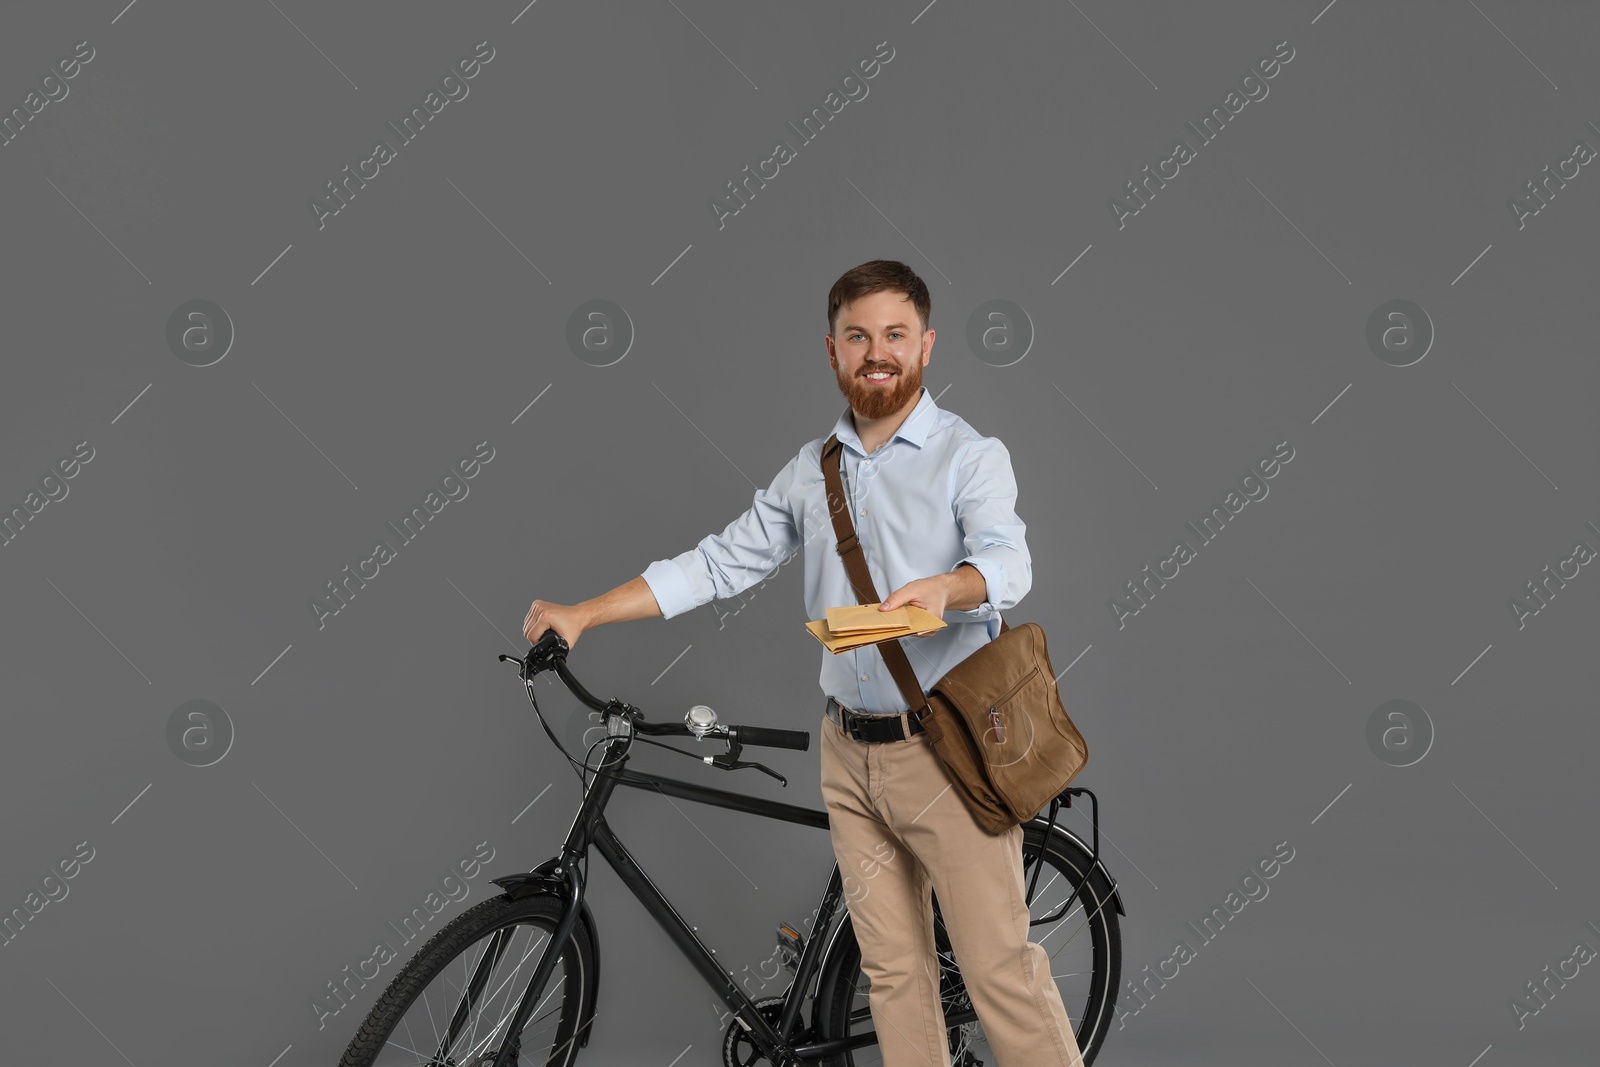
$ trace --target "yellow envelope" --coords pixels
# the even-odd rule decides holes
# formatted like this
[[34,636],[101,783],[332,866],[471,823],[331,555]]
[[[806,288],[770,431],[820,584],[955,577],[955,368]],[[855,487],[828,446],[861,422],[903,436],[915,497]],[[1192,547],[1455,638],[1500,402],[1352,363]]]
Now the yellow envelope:
[[891,629],[909,629],[910,621],[907,604],[887,612],[881,611],[879,603],[826,608],[827,631],[837,636]]
[[[947,625],[943,620],[916,605],[908,604],[893,612],[878,612],[875,605],[869,609],[879,615],[896,615],[904,611],[909,625],[853,633],[835,634],[830,631],[828,619],[814,620],[806,623],[806,629],[832,653],[837,654],[875,643],[907,636],[921,636],[936,632]],[[830,615],[837,609],[828,609]]]

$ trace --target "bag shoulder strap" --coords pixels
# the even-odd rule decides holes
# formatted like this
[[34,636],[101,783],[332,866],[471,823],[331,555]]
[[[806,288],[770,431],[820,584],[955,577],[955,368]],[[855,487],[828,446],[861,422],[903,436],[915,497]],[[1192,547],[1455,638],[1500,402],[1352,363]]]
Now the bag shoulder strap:
[[[855,592],[861,604],[880,602],[868,569],[843,493],[841,474],[843,446],[834,433],[825,441],[821,454],[821,466],[826,486],[830,512],[836,535],[836,548],[843,561]],[[880,642],[876,645],[912,713],[918,713],[926,706],[927,701],[899,638]],[[1010,628],[1002,617],[1002,632]]]

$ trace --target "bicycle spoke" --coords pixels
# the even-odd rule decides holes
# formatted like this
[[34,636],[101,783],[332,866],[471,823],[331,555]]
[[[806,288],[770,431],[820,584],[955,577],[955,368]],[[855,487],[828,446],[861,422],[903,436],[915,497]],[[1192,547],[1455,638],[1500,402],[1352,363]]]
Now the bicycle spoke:
[[584,1031],[598,1016],[596,1015],[575,1029],[573,1036],[556,1048],[551,1050],[549,1058],[553,1058],[559,1055],[562,1050],[575,1041],[582,1035]]
[[[518,1067],[525,1063],[567,1066],[588,1029],[579,1020],[594,1013],[586,1003],[592,934],[580,923],[559,946],[550,935],[561,922],[562,903],[545,897],[516,899],[504,896],[488,899],[446,925],[389,983],[347,1051],[342,1067],[442,1067],[472,1067],[502,1049]],[[513,1033],[512,1027],[533,972],[550,968],[525,1024]],[[427,1022],[412,1025],[412,1015]]]
[[1068,939],[1068,944],[1074,938],[1081,929],[1087,928],[1090,921],[1099,916],[1102,909],[1114,899],[1114,895],[1109,892],[1104,900],[1099,902],[1098,906],[1092,914],[1086,916],[1084,924],[1074,931],[1072,937]]
[[416,1044],[415,1040],[410,1031],[409,1023],[402,1019],[402,1022],[405,1027],[407,1038],[413,1046]]
[[[500,959],[510,935],[508,929],[501,929],[486,940],[469,974],[467,967],[467,954],[463,953],[460,958],[464,981],[462,987],[456,987],[447,974],[440,975],[448,984],[457,989],[458,996],[444,1040],[437,1052],[439,1060],[447,1060],[451,1048],[456,1044],[473,1011],[473,1001],[480,995],[490,973]],[[474,1017],[467,1041],[469,1047],[474,1043],[478,1019]]]
[[385,1044],[401,1049],[414,1055],[419,1058],[419,1063],[426,1063],[429,1058],[424,1054],[418,1050],[401,1045],[389,1039]]
[[[1042,944],[1062,928],[1060,924],[1065,922],[1072,914],[1080,909],[1074,908],[1059,919],[1049,932],[1039,939],[1039,943]],[[1077,930],[1087,926],[1088,916],[1085,916],[1084,922],[1075,928],[1072,936],[1076,936]],[[1071,937],[1069,937],[1062,947],[1071,942]]]
[[[512,991],[511,985],[520,973],[524,964],[545,942],[546,932],[539,928],[537,940],[517,956],[516,965],[490,990],[495,971],[500,969],[516,936],[517,926],[502,929],[484,940],[479,947],[476,959],[469,962],[469,952],[459,956],[464,982],[458,985],[449,973],[438,976],[453,991],[456,1008],[451,1018],[465,1010],[471,1025],[466,1029],[467,1017],[456,1021],[452,1037],[440,1037],[426,989],[422,992],[421,999],[436,1038],[437,1058],[452,1056],[452,1049],[469,1050],[468,1058],[488,1048],[515,1010],[508,998],[498,1011],[490,1010],[503,991],[509,999]],[[474,1006],[470,997],[471,975],[498,943],[500,947],[496,959],[489,962]],[[482,1029],[486,1012],[496,1020],[486,1033]],[[562,988],[562,982],[552,986],[552,994]]]
[[427,999],[427,992],[425,988],[421,993],[424,1004],[424,1007],[429,1019],[431,1029],[433,1030],[435,1047],[437,1047],[440,1042],[436,1023],[431,1010],[431,1005]]
[[[1052,874],[1050,881],[1043,886],[1037,889],[1035,895],[1035,899],[1048,890],[1053,883],[1060,877],[1062,872],[1058,870]],[[1044,914],[1049,914],[1048,909]],[[1024,875],[1027,876],[1027,871]]]
[[[529,948],[527,952],[523,953],[512,971],[485,1001],[474,1022],[474,1039],[468,1046],[471,1055],[478,1055],[487,1049],[502,1029],[514,1015],[516,1005],[510,1001],[512,988],[510,984],[520,971],[527,959],[543,942],[542,931],[540,941]],[[506,1000],[498,1017],[481,1042],[476,1040],[477,1024],[490,1004],[502,989],[506,991]],[[546,995],[545,1001],[561,988],[561,984],[553,984],[550,993]]]
[[[452,1016],[451,1031],[447,1036],[452,1046],[459,1033],[458,1018],[464,1010],[470,1014],[473,1010],[470,993],[473,983],[471,974],[477,972],[492,951],[496,959],[489,965],[491,969],[497,963],[508,939],[506,930],[497,932],[487,941],[474,964],[472,973],[468,973],[465,953],[460,957],[465,985],[460,990],[461,997],[456,1011]],[[468,1040],[468,1048],[472,1045],[476,1036],[478,1020],[481,1015],[481,1007],[472,1019],[472,1028]],[[441,1049],[441,1059],[448,1053],[449,1049]],[[461,1017],[459,1021],[465,1023],[465,1018]],[[479,992],[483,983],[480,979]]]
[[[502,1014],[486,1037],[485,1048],[487,1048],[487,1042],[492,1040],[494,1036],[515,1014],[515,1005],[509,1005],[509,1009]],[[551,990],[540,1003],[537,1007],[542,1007],[545,1002],[558,991],[559,986]],[[536,1006],[535,1011],[539,1010]]]
[[[507,1000],[509,1005],[510,990],[509,986],[513,979],[517,976],[526,960],[540,944],[534,944],[519,959],[514,969],[485,1000],[484,1008],[479,1009],[480,1019],[483,1012],[503,988],[507,991]],[[511,1010],[502,1013],[501,1019],[496,1023],[494,1033],[514,1012],[514,1005],[510,1005]],[[543,935],[541,931],[540,945],[543,943]]]

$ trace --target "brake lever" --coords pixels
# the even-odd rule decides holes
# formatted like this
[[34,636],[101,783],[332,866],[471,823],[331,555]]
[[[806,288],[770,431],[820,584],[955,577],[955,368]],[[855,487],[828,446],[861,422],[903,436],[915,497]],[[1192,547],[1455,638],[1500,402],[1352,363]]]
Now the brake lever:
[[742,743],[735,732],[724,730],[719,734],[726,742],[726,750],[719,755],[702,757],[704,762],[725,770],[731,770],[743,768],[756,768],[777,779],[786,788],[787,780],[779,773],[760,763],[739,760],[742,750]]
[[498,661],[515,663],[519,670],[519,677],[526,683],[531,682],[537,670],[530,671],[530,664],[527,658],[503,654],[497,656]]
[[716,756],[703,757],[704,761],[725,770],[730,770],[744,768],[755,768],[777,779],[785,788],[788,782],[784,776],[761,763],[750,761],[741,761],[733,758],[733,752]]

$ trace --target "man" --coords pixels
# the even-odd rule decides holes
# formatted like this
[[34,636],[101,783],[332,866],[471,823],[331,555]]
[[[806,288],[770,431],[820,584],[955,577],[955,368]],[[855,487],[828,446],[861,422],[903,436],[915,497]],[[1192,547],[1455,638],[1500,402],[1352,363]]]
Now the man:
[[[875,645],[836,655],[823,651],[820,681],[828,700],[821,726],[821,782],[835,855],[846,880],[848,907],[870,985],[869,1001],[885,1067],[949,1067],[951,1062],[939,996],[930,888],[936,893],[957,961],[999,1067],[1080,1067],[1082,1060],[1044,949],[1028,940],[1019,826],[994,836],[979,826],[960,799]],[[914,603],[948,623],[935,634],[903,641],[923,690],[999,632],[999,610],[1014,606],[1031,587],[1031,561],[1015,509],[1016,485],[1005,445],[937,406],[921,381],[936,335],[927,325],[931,303],[925,283],[903,262],[876,259],[845,272],[829,291],[826,349],[848,407],[833,427],[842,448],[842,484],[871,577],[886,610]],[[820,438],[809,442],[736,521],[675,558],[653,562],[640,576],[600,597],[571,606],[533,600],[523,626],[530,643],[552,628],[574,647],[581,632],[599,624],[658,615],[668,618],[750,588],[802,549],[807,618],[824,619],[827,607],[858,603],[839,554],[822,471]]]

